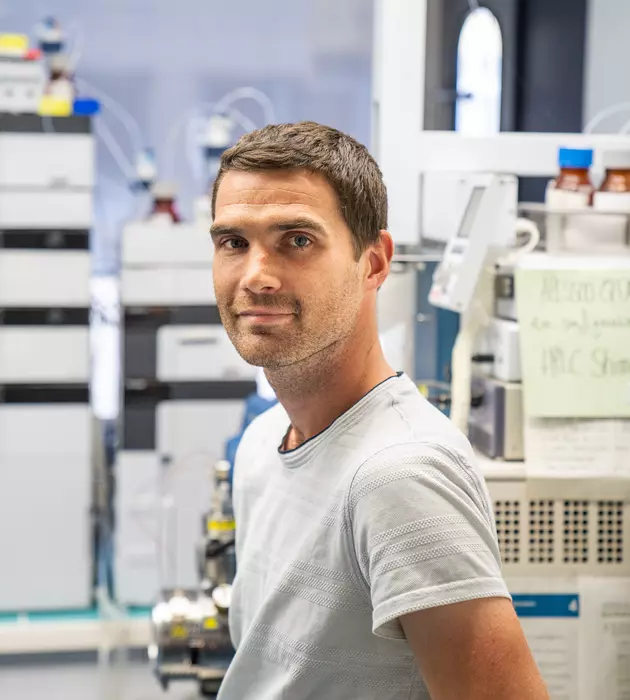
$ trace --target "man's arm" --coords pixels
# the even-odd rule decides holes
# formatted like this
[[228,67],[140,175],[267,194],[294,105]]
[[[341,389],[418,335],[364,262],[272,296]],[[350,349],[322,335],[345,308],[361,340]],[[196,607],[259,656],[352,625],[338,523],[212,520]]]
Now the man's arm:
[[420,610],[401,617],[400,623],[417,660],[423,677],[433,700],[548,700],[549,696],[532,656],[511,602],[504,598],[485,598]]

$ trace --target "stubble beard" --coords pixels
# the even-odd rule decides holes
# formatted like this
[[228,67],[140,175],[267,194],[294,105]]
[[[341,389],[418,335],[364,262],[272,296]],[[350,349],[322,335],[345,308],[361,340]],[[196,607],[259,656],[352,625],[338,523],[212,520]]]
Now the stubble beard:
[[233,304],[229,305],[218,303],[221,318],[231,341],[242,358],[251,365],[264,368],[269,379],[273,374],[299,377],[306,374],[312,376],[313,382],[320,372],[332,371],[335,356],[341,352],[346,340],[355,330],[360,306],[356,285],[356,277],[349,272],[343,285],[333,293],[329,292],[325,299],[310,299],[304,304],[298,300],[289,300],[271,305],[268,300],[261,303],[252,303],[251,306],[281,309],[294,308],[296,313],[292,322],[285,327],[249,326],[235,313]]

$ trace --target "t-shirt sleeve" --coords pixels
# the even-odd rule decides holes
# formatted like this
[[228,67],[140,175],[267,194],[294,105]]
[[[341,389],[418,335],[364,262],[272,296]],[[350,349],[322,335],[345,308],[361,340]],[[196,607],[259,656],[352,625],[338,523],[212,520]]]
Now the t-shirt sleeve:
[[475,467],[460,454],[440,446],[414,443],[389,448],[372,457],[357,471],[348,495],[348,512],[356,557],[361,574],[369,588],[373,607],[373,630],[376,635],[396,639],[405,638],[398,619],[403,615],[428,608],[484,597],[510,597],[503,579],[494,521],[485,483]]

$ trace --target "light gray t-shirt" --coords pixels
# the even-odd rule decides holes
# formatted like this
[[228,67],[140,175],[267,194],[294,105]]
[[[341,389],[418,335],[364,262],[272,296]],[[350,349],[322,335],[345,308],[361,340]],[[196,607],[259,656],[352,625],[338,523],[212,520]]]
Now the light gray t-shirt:
[[499,553],[490,500],[469,443],[445,416],[424,399],[409,378],[402,374],[382,382],[322,432],[290,452],[278,452],[291,421],[280,404],[258,417],[247,430],[238,449],[235,466],[234,501],[237,530],[237,573],[229,622],[236,653],[220,691],[220,700],[421,700],[429,697],[398,618],[413,611],[478,598],[509,595],[501,574]]

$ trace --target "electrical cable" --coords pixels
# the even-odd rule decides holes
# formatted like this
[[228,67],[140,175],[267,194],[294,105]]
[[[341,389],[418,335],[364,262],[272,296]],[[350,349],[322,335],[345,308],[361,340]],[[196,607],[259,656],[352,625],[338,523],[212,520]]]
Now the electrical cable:
[[223,96],[216,104],[215,111],[218,113],[223,113],[235,102],[239,100],[248,99],[256,101],[260,106],[263,112],[265,124],[272,124],[276,122],[275,110],[272,102],[268,96],[262,91],[250,86],[245,86],[234,90]]
[[[69,56],[68,61],[68,69],[71,74],[75,72],[83,51],[85,44],[85,35],[79,22],[75,20],[69,26],[74,29],[74,37],[71,50],[66,52]],[[69,28],[66,33],[70,34]]]
[[519,247],[510,249],[502,258],[497,259],[495,266],[510,266],[514,265],[524,256],[534,251],[540,242],[541,235],[538,227],[532,220],[520,217],[516,221],[516,233],[526,234],[530,237],[525,244]]
[[251,99],[257,102],[261,107],[265,124],[275,123],[275,110],[269,97],[263,92],[255,88],[247,86],[233,90],[222,97],[216,103],[203,103],[187,110],[178,117],[173,123],[167,134],[163,151],[164,155],[165,172],[174,177],[177,151],[175,145],[182,129],[185,129],[186,145],[185,149],[189,165],[194,172],[198,172],[197,159],[192,156],[192,149],[190,145],[190,130],[189,121],[197,116],[202,117],[207,115],[207,119],[219,114],[225,114],[245,132],[254,131],[257,127],[256,123],[232,105],[238,100]]
[[98,135],[101,137],[110,154],[120,169],[127,182],[133,182],[135,178],[135,173],[132,165],[127,159],[124,153],[109,128],[103,120],[99,119],[96,123]]
[[229,117],[238,125],[242,128],[245,133],[253,131],[257,129],[257,125],[250,119],[243,114],[238,109],[234,107],[230,107],[226,112]]
[[164,154],[164,171],[168,176],[173,177],[175,173],[175,168],[177,151],[175,145],[182,129],[187,127],[189,120],[196,116],[203,116],[204,111],[209,109],[214,110],[214,103],[203,103],[203,104],[190,108],[184,112],[174,121],[169,130],[165,139],[163,152]]

